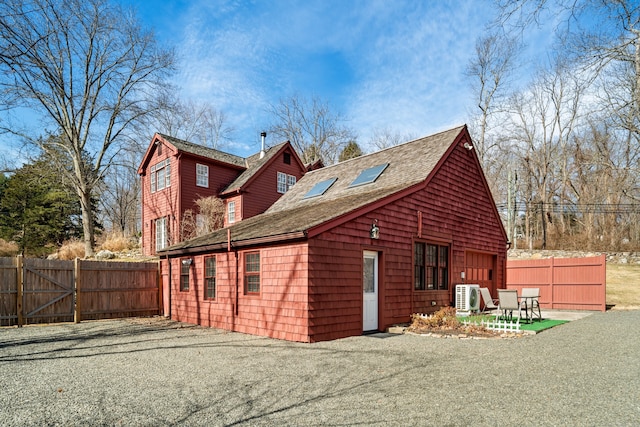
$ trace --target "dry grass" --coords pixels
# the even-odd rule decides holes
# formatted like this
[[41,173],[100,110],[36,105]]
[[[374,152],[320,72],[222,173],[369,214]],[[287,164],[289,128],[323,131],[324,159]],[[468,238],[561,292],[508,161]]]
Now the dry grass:
[[8,242],[2,239],[0,239],[0,257],[9,257],[14,256],[18,254],[19,248],[14,242]]
[[57,253],[57,259],[64,260],[72,260],[76,258],[85,258],[85,252],[84,243],[80,241],[70,241],[64,243]]
[[120,252],[133,249],[137,246],[135,240],[129,237],[125,237],[122,233],[110,233],[102,244],[100,249],[108,250],[114,252]]
[[607,264],[607,272],[606,276],[607,280],[606,299],[607,305],[614,306],[614,309],[636,309],[640,308],[640,265],[620,264]]

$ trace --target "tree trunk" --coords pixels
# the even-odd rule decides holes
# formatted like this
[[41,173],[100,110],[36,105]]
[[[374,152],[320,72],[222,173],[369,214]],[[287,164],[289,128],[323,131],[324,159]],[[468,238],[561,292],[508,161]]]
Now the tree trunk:
[[81,205],[83,229],[83,237],[85,249],[85,258],[93,257],[94,253],[94,223],[93,212],[91,208],[91,194],[90,190],[85,188],[78,188],[78,195],[80,199]]

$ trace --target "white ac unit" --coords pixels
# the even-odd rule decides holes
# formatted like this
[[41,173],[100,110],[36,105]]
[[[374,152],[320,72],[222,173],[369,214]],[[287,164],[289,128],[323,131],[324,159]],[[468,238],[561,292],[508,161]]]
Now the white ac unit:
[[479,311],[480,302],[479,285],[475,284],[466,284],[464,285],[456,285],[456,310],[461,311]]

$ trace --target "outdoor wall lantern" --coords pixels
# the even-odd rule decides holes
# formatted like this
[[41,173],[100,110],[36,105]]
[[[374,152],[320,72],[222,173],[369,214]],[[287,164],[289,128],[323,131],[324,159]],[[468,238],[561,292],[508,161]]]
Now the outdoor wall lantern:
[[377,221],[376,219],[375,221],[372,225],[370,231],[370,238],[373,239],[379,239],[379,227],[376,225]]
[[182,265],[189,266],[192,264],[193,260],[191,259],[184,259],[180,262],[182,262]]

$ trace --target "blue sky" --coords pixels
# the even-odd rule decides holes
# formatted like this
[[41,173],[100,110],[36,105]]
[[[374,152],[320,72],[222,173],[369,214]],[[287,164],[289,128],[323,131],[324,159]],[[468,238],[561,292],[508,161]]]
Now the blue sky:
[[[135,9],[143,26],[153,29],[161,44],[176,49],[179,70],[174,79],[182,99],[210,103],[226,115],[228,125],[234,128],[233,143],[223,149],[245,157],[259,150],[261,131],[268,129],[272,119],[267,111],[269,106],[294,95],[308,98],[317,96],[349,120],[347,124],[356,131],[360,145],[366,150],[374,130],[386,129],[402,135],[424,136],[468,122],[475,107],[469,79],[463,74],[474,52],[476,39],[484,33],[486,24],[494,17],[493,2],[489,0],[308,0],[304,1],[282,0],[115,0]],[[528,54],[543,52],[551,38],[551,32],[539,30],[528,39]],[[267,138],[270,145],[281,142]]]
[[240,1],[178,1],[124,0],[137,10],[143,25],[152,27],[161,42],[174,47],[178,56],[180,70],[175,80],[184,99],[209,102],[227,115],[228,124],[235,128],[235,145],[227,149],[241,155],[257,151],[259,144],[259,133],[269,126],[268,105],[295,94],[306,97],[318,96],[350,120],[348,124],[359,134],[359,142],[365,149],[374,129],[386,129],[403,134],[423,136],[467,122],[473,103],[469,82],[464,73],[476,40],[492,17],[491,2],[474,0],[446,1],[404,1],[400,0],[372,1]]

